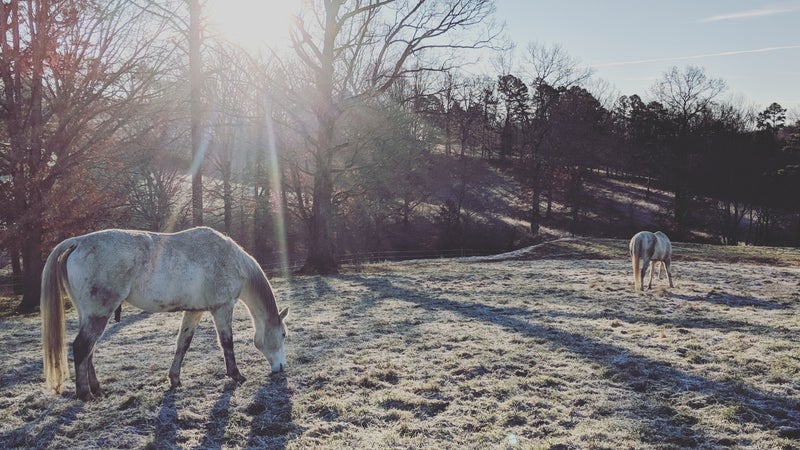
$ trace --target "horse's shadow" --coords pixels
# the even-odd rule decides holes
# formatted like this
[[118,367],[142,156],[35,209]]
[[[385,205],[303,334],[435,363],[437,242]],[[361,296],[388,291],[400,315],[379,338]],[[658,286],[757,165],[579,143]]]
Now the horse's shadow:
[[260,448],[281,449],[285,448],[292,436],[301,433],[300,427],[293,422],[292,415],[291,390],[288,386],[286,373],[272,374],[270,384],[264,386],[257,392],[249,406],[245,410],[252,418],[250,431],[248,435],[247,448]]
[[155,422],[155,429],[153,442],[168,448],[177,446],[177,437],[178,417],[176,403],[177,391],[172,389],[165,393],[160,404],[158,413]]
[[[242,411],[247,415],[252,416],[251,428],[247,436],[246,448],[261,448],[280,449],[286,447],[291,437],[298,432],[298,426],[293,423],[292,416],[291,391],[288,387],[286,374],[272,374],[269,383],[262,387],[253,397],[252,402]],[[240,383],[231,380],[226,383],[222,392],[210,412],[205,427],[205,433],[198,448],[209,449],[220,449],[228,446],[226,433],[232,417],[231,402]],[[170,389],[164,394],[156,419],[153,442],[159,448],[176,448],[180,446],[178,442],[178,433],[180,425],[177,402],[181,389]]]
[[211,411],[206,427],[206,433],[199,448],[208,449],[222,449],[225,437],[225,431],[230,421],[230,407],[231,399],[239,385],[236,381],[230,380],[225,385],[223,392],[215,403]]
[[[155,428],[153,438],[153,444],[158,448],[178,448],[178,431],[181,425],[179,419],[177,401],[180,395],[181,389],[169,389],[165,393],[161,401],[155,420]],[[218,449],[222,448],[226,428],[230,420],[230,402],[239,383],[231,380],[226,383],[220,396],[212,408],[206,427],[206,433],[203,438],[200,447],[206,449]]]

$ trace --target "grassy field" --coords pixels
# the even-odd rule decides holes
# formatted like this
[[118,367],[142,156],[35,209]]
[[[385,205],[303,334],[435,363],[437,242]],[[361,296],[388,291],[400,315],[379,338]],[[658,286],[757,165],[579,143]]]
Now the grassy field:
[[[338,276],[274,280],[280,306],[290,306],[289,371],[275,376],[252,344],[252,327],[244,307],[238,307],[234,325],[237,357],[248,382],[238,385],[227,379],[209,317],[201,324],[184,363],[182,388],[170,392],[167,376],[180,314],[149,315],[127,306],[120,324],[111,323],[97,349],[95,365],[108,397],[87,403],[75,400],[73,379],[62,398],[43,392],[38,317],[0,318],[0,448],[504,448],[583,449],[656,448],[799,448],[800,438],[800,250],[675,245],[675,288],[667,288],[664,279],[646,293],[633,292],[625,241],[565,239],[502,257],[373,264],[354,268]],[[69,311],[68,339],[75,336],[75,311]]]

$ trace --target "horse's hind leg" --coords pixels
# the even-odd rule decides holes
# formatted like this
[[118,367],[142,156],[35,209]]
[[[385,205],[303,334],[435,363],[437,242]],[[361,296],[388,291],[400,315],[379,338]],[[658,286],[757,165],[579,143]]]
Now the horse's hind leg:
[[672,277],[670,263],[671,265],[671,260],[670,258],[666,258],[663,262],[668,279],[670,287],[674,287]]
[[102,392],[94,370],[93,361],[93,355],[94,347],[97,341],[102,334],[108,320],[108,316],[103,317],[99,316],[89,316],[80,320],[79,330],[78,334],[73,343],[73,352],[75,364],[76,388],[77,397],[83,400],[88,400],[95,396],[102,396]]
[[644,291],[644,281],[648,268],[650,265],[650,260],[647,258],[643,258],[642,261],[642,265],[640,271],[640,290]]
[[222,349],[226,367],[226,375],[238,382],[243,382],[246,380],[239,371],[235,360],[233,348],[232,323],[233,308],[235,304],[235,302],[212,311],[212,315],[218,335],[219,344]]
[[191,342],[195,330],[202,316],[203,311],[185,311],[183,317],[177,340],[176,351],[172,365],[169,372],[169,376],[171,388],[177,388],[180,384],[180,374],[183,360]]

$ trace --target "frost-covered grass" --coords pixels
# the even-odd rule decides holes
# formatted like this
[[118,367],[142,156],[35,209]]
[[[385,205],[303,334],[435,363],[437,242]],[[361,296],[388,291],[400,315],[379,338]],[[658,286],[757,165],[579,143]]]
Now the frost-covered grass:
[[[167,376],[180,314],[147,315],[127,306],[121,324],[110,323],[94,357],[98,375],[109,396],[86,404],[75,399],[73,379],[62,398],[43,392],[37,317],[0,319],[0,447],[65,448],[570,448],[798,448],[800,433],[800,251],[768,249],[746,257],[717,248],[676,250],[674,290],[661,281],[649,292],[635,293],[623,241],[563,241],[550,248],[541,247],[508,260],[446,260],[375,264],[331,277],[299,277],[274,282],[281,306],[291,306],[288,372],[270,376],[268,364],[252,345],[252,325],[242,306],[235,317],[235,347],[240,368],[249,381],[238,386],[227,378],[209,317],[202,323],[184,363],[183,388],[170,392]],[[75,335],[74,312],[70,311],[69,340]],[[723,263],[702,260],[704,253]]]

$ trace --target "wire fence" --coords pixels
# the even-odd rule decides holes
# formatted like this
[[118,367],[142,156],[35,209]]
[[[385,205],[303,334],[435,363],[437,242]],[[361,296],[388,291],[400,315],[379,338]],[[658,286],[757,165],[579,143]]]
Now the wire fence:
[[[453,249],[449,250],[419,250],[391,251],[348,253],[337,256],[337,262],[342,266],[355,266],[363,264],[394,261],[417,260],[468,257],[489,255],[496,253],[492,251],[471,249]],[[278,256],[263,264],[263,268],[270,274],[279,274],[284,268],[280,258]],[[285,269],[292,273],[296,272],[302,269],[303,263],[300,259],[294,258],[289,260],[288,265]]]
[[[363,264],[382,262],[424,259],[439,259],[464,257],[485,256],[496,253],[491,251],[471,249],[452,249],[448,250],[415,250],[349,253],[338,256],[338,263],[343,266],[355,266]],[[12,295],[15,286],[22,282],[22,277],[11,275],[10,264],[0,266],[0,295]],[[284,269],[281,259],[276,257],[262,265],[269,274],[280,274]],[[292,273],[299,271],[303,265],[301,260],[294,258],[289,260],[288,265],[285,269]]]

